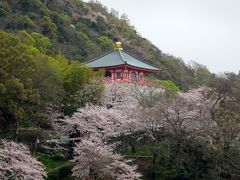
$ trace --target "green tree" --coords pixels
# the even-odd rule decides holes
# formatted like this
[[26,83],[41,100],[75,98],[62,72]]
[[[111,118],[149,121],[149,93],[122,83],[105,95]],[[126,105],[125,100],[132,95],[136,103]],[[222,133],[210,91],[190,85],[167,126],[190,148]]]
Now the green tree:
[[113,41],[106,36],[100,36],[98,39],[100,45],[103,51],[105,51],[109,50],[113,48]]
[[41,25],[42,29],[42,33],[47,36],[52,40],[55,41],[57,38],[57,28],[56,24],[52,22],[52,21],[48,16],[44,16],[42,20],[42,24]]
[[34,46],[43,53],[47,53],[49,49],[50,49],[52,45],[49,39],[46,37],[38,33],[34,32],[32,33],[31,34],[32,39],[33,37],[34,42]]
[[1,74],[0,82],[2,85],[2,94],[0,97],[0,109],[2,112],[5,122],[10,122],[8,121],[14,120],[16,127],[16,135],[18,135],[18,132],[20,121],[22,121],[24,117],[24,111],[27,104],[36,104],[39,96],[38,90],[33,88],[31,81],[32,74],[33,74],[36,67],[36,61],[29,50],[27,46],[21,43],[19,39],[3,31],[0,31],[0,36],[1,40],[0,45],[0,76]]
[[[2,41],[0,43],[0,93],[1,93],[0,100],[1,119],[5,127],[14,123],[16,128],[16,135],[18,135],[18,130],[21,124],[25,126],[34,125],[39,125],[44,118],[47,107],[56,106],[60,106],[64,92],[63,82],[64,76],[62,72],[61,73],[62,67],[58,64],[53,64],[52,61],[58,61],[58,58],[50,57],[43,54],[39,51],[33,51],[31,46],[24,43],[17,37],[3,31],[0,31],[0,37]],[[67,61],[65,58],[65,65]]]
[[190,68],[192,69],[194,76],[193,83],[195,86],[208,85],[211,79],[211,74],[207,68],[206,66],[199,64],[196,62],[192,61],[191,64]]
[[180,93],[180,90],[178,86],[175,86],[177,85],[173,82],[169,80],[156,80],[159,81],[160,84],[164,86],[165,90],[167,96],[176,96],[179,91]]
[[64,103],[63,111],[65,114],[70,115],[75,112],[78,107],[78,101],[75,97],[75,94],[79,91],[84,88],[85,84],[89,83],[93,79],[93,75],[92,70],[83,65],[76,61],[73,61],[68,67],[64,72],[64,87],[66,94],[66,95],[64,98],[63,105]]
[[26,43],[30,48],[32,45],[32,50],[33,52],[35,48],[35,52],[37,53],[37,50],[38,51],[44,54],[48,53],[50,49],[52,46],[52,44],[48,37],[42,35],[42,34],[36,32],[32,32],[30,35],[27,31],[23,30],[19,32],[18,35],[24,43]]

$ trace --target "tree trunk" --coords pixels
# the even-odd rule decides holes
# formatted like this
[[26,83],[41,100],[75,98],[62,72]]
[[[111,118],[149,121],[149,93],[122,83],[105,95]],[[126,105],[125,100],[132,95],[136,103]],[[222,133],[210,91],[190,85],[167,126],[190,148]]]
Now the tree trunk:
[[38,119],[38,125],[36,135],[36,141],[35,142],[33,154],[35,155],[37,151],[39,140],[39,132],[40,128],[39,121],[39,116]]
[[154,150],[153,155],[152,166],[151,175],[151,179],[154,180],[155,180],[155,167],[157,155],[155,151]]
[[136,153],[136,150],[134,145],[132,141],[132,139],[129,144],[130,144],[131,149],[131,153],[134,153],[132,154]]

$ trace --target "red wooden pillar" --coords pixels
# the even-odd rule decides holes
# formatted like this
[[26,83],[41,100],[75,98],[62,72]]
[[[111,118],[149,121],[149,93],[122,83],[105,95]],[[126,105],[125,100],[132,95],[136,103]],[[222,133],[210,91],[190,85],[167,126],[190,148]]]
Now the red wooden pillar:
[[129,76],[128,73],[129,73],[127,68],[125,67],[123,71],[123,77],[124,81],[128,81],[129,80]]
[[121,67],[120,75],[121,73],[121,78],[120,78],[122,82],[123,80],[123,69]]
[[113,79],[115,82],[116,78],[116,72],[114,68],[113,73]]
[[129,70],[128,73],[129,81],[133,80],[131,78],[131,76],[132,70]]
[[111,70],[111,81],[115,80],[114,79],[114,70]]

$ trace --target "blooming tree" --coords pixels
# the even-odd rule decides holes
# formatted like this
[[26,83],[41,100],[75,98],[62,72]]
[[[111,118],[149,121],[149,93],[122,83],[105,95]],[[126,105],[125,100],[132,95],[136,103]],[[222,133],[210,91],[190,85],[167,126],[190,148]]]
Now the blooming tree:
[[88,135],[100,137],[104,138],[115,134],[122,133],[128,130],[131,124],[132,123],[136,122],[136,118],[133,115],[138,107],[138,102],[135,96],[133,90],[132,92],[133,85],[129,84],[111,83],[112,84],[107,84],[102,98],[100,106],[87,105],[86,107],[78,109],[78,111],[72,117],[68,117],[61,121],[62,125],[57,124],[57,127],[61,129],[62,132],[69,134],[74,134],[78,133],[82,136]]
[[4,140],[0,140],[0,179],[12,178],[17,179],[26,179],[33,180],[37,179],[40,180],[45,178],[46,177],[46,173],[43,167],[43,166],[37,159],[30,155],[29,149],[24,145],[22,144],[18,144],[14,142],[9,142]]
[[76,166],[73,169],[73,175],[84,179],[93,178],[93,177],[103,179],[120,179],[118,180],[137,179],[141,176],[136,171],[136,167],[128,164],[121,155],[114,153],[114,148],[105,142],[106,138],[128,131],[131,126],[131,124],[136,123],[136,119],[133,115],[136,111],[138,104],[137,98],[133,95],[133,85],[129,84],[111,83],[112,84],[107,84],[102,98],[100,106],[88,105],[84,108],[80,108],[73,116],[63,119],[60,124],[57,124],[57,128],[66,134],[81,137],[81,141],[76,144],[74,161],[76,162]]
[[74,159],[76,165],[73,169],[73,175],[82,179],[87,179],[91,178],[96,179],[96,178],[101,179],[108,180],[106,179],[129,180],[138,179],[142,176],[136,172],[137,167],[135,166],[128,165],[121,155],[117,154],[114,154],[112,147],[103,143],[98,138],[93,138],[86,140],[84,139],[76,146],[75,151],[76,155]]
[[212,93],[212,89],[207,87],[201,87],[196,89],[191,90],[185,93],[180,93],[175,97],[171,97],[161,96],[155,101],[153,106],[144,107],[140,108],[139,116],[138,117],[140,121],[146,129],[156,130],[162,127],[164,127],[172,133],[176,134],[176,136],[180,137],[182,133],[191,133],[194,131],[200,131],[203,125],[209,124],[209,120],[211,117],[211,110],[214,105],[216,101],[215,95],[210,97],[208,95]]

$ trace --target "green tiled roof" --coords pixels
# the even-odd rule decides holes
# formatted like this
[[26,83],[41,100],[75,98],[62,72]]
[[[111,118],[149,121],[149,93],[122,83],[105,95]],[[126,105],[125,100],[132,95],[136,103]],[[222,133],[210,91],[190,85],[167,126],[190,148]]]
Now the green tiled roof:
[[161,69],[148,63],[143,60],[137,58],[133,56],[128,53],[121,50],[114,50],[109,52],[108,53],[103,55],[88,62],[86,65],[93,68],[97,68],[121,65],[128,65],[140,68],[142,68],[150,70],[155,70],[157,71]]

